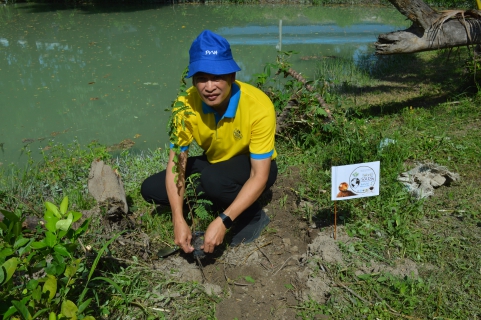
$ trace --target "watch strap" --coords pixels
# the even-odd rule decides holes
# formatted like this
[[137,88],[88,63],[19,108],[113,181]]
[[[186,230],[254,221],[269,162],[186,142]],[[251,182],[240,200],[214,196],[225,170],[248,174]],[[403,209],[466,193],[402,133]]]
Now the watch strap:
[[232,226],[233,222],[231,218],[225,214],[224,213],[220,213],[219,216],[221,218],[224,225],[227,229],[230,229]]

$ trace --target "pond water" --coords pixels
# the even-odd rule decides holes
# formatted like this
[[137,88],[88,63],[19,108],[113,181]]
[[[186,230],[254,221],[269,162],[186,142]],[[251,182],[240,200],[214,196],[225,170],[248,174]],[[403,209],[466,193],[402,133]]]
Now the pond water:
[[[394,9],[386,8],[322,7],[300,6],[172,5],[149,7],[98,8],[94,7],[70,9],[42,5],[24,4],[0,6],[0,168],[4,168],[10,163],[21,163],[25,157],[22,148],[27,144],[35,158],[52,141],[66,143],[76,140],[83,145],[95,140],[106,145],[117,144],[127,138],[135,143],[131,150],[138,151],[165,147],[167,140],[166,124],[169,115],[166,111],[176,96],[182,72],[188,63],[188,50],[193,39],[204,29],[209,29],[224,36],[231,44],[234,57],[242,69],[237,78],[250,83],[256,73],[261,73],[266,63],[275,61],[277,49],[300,52],[291,60],[294,68],[308,78],[314,77],[316,61],[302,58],[308,56],[336,56],[349,58],[372,52],[377,35],[405,27],[404,17]],[[282,19],[282,42],[278,36]]]

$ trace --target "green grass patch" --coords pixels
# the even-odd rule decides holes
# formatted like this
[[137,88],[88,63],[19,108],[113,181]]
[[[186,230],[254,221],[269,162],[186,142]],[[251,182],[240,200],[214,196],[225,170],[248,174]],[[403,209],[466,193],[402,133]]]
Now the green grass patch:
[[[478,304],[480,293],[477,284],[481,280],[479,244],[479,232],[481,225],[481,199],[476,187],[481,181],[479,174],[481,149],[479,125],[481,117],[479,94],[460,93],[470,80],[464,73],[462,59],[446,59],[446,52],[415,55],[411,57],[393,57],[390,64],[385,58],[374,63],[383,65],[372,71],[364,66],[347,61],[322,62],[318,76],[330,84],[330,94],[344,96],[338,107],[337,123],[326,131],[306,126],[282,140],[279,150],[284,165],[299,167],[302,177],[297,187],[301,199],[309,199],[319,210],[312,213],[314,221],[332,221],[333,204],[329,194],[320,191],[330,189],[330,166],[381,160],[381,191],[378,197],[357,199],[337,202],[340,223],[344,225],[349,235],[361,241],[348,244],[339,243],[348,267],[337,265],[328,266],[331,278],[340,284],[331,290],[328,302],[322,305],[312,300],[297,306],[300,318],[311,319],[316,316],[327,315],[335,319],[353,318],[382,319],[396,319],[405,318],[470,319],[479,317],[481,310]],[[396,179],[399,174],[411,168],[418,162],[433,162],[444,166],[461,175],[461,181],[450,186],[437,189],[433,197],[416,201]],[[406,258],[418,264],[419,274],[401,277],[381,272],[355,274],[360,265],[373,263],[393,264],[397,260]],[[398,91],[399,101],[383,98],[360,103],[353,98],[354,94],[370,96],[382,95],[388,81],[391,87],[405,85],[411,86],[424,79],[423,90],[412,96],[408,89]],[[356,87],[365,90],[370,86],[372,94],[355,92]],[[381,149],[380,144],[385,139],[396,141]],[[441,61],[448,65],[437,68]]]

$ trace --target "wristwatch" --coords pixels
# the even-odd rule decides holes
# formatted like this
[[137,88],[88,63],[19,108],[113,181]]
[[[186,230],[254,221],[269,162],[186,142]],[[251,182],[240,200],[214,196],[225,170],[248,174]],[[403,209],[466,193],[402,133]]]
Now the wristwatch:
[[230,217],[224,214],[225,213],[220,213],[219,216],[221,218],[224,225],[228,230],[231,226],[232,226],[233,222]]

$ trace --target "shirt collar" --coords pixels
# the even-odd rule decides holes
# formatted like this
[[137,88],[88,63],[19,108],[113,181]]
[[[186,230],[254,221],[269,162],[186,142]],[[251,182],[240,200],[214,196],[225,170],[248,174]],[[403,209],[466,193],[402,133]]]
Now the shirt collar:
[[[237,110],[240,98],[240,95],[241,91],[239,86],[234,82],[232,84],[231,91],[231,95],[229,103],[225,113],[224,112],[223,118],[234,118]],[[204,114],[214,113],[217,114],[217,113],[214,109],[207,105],[202,101],[202,110]]]

